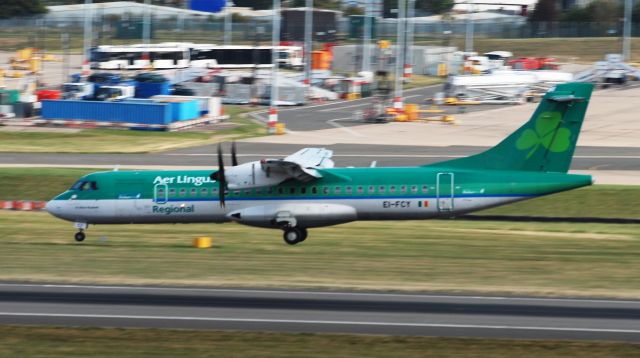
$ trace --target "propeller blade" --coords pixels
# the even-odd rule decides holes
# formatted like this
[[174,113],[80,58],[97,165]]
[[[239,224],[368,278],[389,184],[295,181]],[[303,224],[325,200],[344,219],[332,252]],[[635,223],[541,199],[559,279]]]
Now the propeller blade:
[[218,144],[218,170],[216,173],[212,174],[212,178],[218,181],[219,187],[219,198],[221,207],[225,207],[225,199],[226,179],[225,174],[223,157],[222,148],[221,144]]
[[232,162],[232,166],[237,166],[238,164],[237,156],[236,151],[236,142],[234,141],[233,140],[231,146]]

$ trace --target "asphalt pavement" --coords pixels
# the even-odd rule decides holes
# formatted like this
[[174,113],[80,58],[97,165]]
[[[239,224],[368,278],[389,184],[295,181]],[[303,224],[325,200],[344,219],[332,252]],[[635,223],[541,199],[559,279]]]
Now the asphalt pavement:
[[301,332],[320,332],[498,338],[614,340],[640,342],[640,301],[631,301],[596,299],[563,299],[512,297],[490,297],[445,295],[269,290],[92,286],[21,284],[0,283],[0,324],[37,324],[73,326],[131,327]]
[[[324,103],[310,104],[298,107],[279,107],[278,112],[278,121],[285,124],[286,128],[293,131],[306,131],[326,129],[336,127],[338,121],[340,127],[349,127],[370,124],[360,119],[361,114],[377,100],[374,96],[356,100],[346,101],[342,100]],[[435,94],[443,91],[443,84],[405,90],[403,96],[404,103],[426,105]],[[467,112],[487,110],[495,108],[505,107],[505,105],[483,105],[481,106],[445,106],[441,107],[446,113],[455,114],[462,111]],[[254,118],[266,123],[268,119],[268,110],[253,113]]]
[[[143,154],[76,154],[54,153],[0,153],[0,165],[35,165],[64,166],[73,165],[89,167],[102,166],[149,166],[182,167],[206,166],[217,167],[217,145],[208,145],[164,152]],[[465,146],[435,147],[388,145],[336,144],[325,147],[334,151],[333,159],[338,167],[353,166],[357,167],[370,166],[373,161],[377,161],[377,166],[412,166],[438,162],[475,154],[487,149],[487,147]],[[635,171],[640,170],[640,148],[600,147],[577,147],[572,166],[573,170],[618,170]],[[245,162],[269,158],[281,158],[293,153],[304,147],[296,144],[245,143],[237,143],[239,162]],[[230,146],[223,147],[228,163]]]

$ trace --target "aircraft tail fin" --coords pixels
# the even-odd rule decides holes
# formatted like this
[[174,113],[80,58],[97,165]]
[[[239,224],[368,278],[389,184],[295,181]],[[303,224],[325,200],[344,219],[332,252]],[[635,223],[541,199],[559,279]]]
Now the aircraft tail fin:
[[590,83],[567,83],[558,85],[544,95],[540,104],[529,121],[494,147],[478,154],[467,157],[428,165],[429,166],[445,166],[469,169],[486,169],[554,172],[567,172],[570,166],[593,87]]

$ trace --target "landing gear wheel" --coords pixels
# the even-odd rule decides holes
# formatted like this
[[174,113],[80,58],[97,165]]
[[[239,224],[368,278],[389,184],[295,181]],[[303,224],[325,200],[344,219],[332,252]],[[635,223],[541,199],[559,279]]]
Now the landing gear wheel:
[[308,235],[308,233],[307,229],[303,228],[299,228],[299,231],[300,229],[302,235],[298,242],[302,242],[305,241]]
[[294,227],[293,228],[289,228],[285,229],[283,236],[284,241],[288,244],[290,245],[294,245],[302,241],[306,238],[306,234],[305,236],[306,230]]
[[85,233],[81,231],[79,231],[74,235],[74,239],[78,242],[82,242],[85,238]]

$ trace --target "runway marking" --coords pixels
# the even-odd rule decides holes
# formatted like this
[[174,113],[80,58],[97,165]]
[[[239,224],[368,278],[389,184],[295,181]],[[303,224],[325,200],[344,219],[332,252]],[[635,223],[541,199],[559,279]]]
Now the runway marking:
[[327,123],[337,128],[341,129],[350,134],[357,137],[365,137],[365,136],[347,127],[340,125],[337,121],[348,119],[353,119],[350,117],[346,117],[344,118],[340,118],[329,120],[325,123]]
[[524,301],[591,303],[621,303],[640,304],[640,301],[628,300],[602,299],[561,298],[521,297],[491,296],[440,295],[432,294],[374,293],[346,292],[308,291],[284,290],[235,289],[215,288],[164,287],[152,286],[117,286],[95,285],[53,284],[22,284],[0,283],[0,287],[32,287],[55,288],[107,289],[122,290],[151,290],[195,292],[219,292],[242,293],[265,293],[291,295],[321,295],[332,296],[363,297],[367,296],[413,298],[439,298],[467,300],[471,299],[475,300]]
[[593,328],[561,327],[527,326],[491,325],[455,324],[425,323],[380,322],[370,321],[348,321],[314,320],[276,319],[246,318],[193,317],[187,316],[159,316],[135,315],[82,314],[31,313],[4,312],[0,312],[0,316],[31,317],[53,317],[76,318],[96,318],[119,319],[162,320],[193,321],[230,322],[263,323],[317,324],[320,325],[348,325],[413,327],[436,328],[454,328],[487,329],[525,330],[548,331],[592,332],[621,333],[640,333],[640,330],[629,329]]

